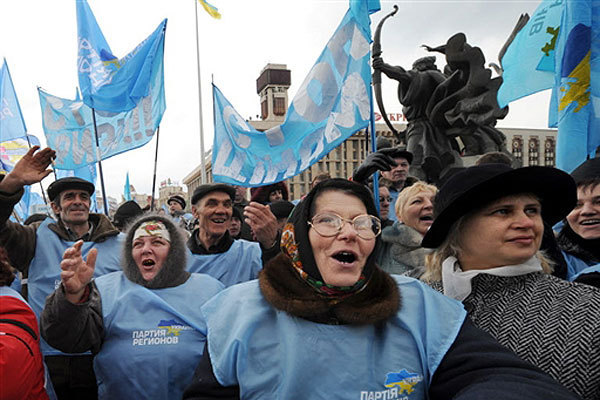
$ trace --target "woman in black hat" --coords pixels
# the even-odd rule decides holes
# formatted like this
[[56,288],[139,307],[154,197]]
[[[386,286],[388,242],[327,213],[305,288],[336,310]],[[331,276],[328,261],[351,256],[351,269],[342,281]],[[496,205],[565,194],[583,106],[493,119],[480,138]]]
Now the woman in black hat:
[[202,309],[207,329],[207,346],[191,386],[187,388],[183,398],[338,399],[399,399],[403,398],[462,399],[488,398],[521,399],[571,398],[576,397],[533,366],[524,362],[465,320],[465,312],[460,303],[440,295],[417,280],[401,276],[392,277],[377,267],[374,261],[381,228],[372,196],[365,186],[342,179],[331,179],[316,185],[290,215],[281,239],[282,253],[268,263],[260,273],[259,280],[233,286],[210,300]]
[[600,287],[600,158],[588,159],[571,173],[577,185],[577,203],[574,209],[567,215],[565,224],[558,236],[558,243],[568,264],[568,279]]
[[438,192],[435,203],[435,220],[423,239],[423,247],[437,249],[427,257],[425,280],[443,288],[443,293],[462,302],[474,323],[524,359],[536,365],[585,399],[600,399],[600,290],[588,286],[569,283],[549,274],[551,267],[539,250],[545,221],[552,225],[562,219],[573,207],[576,201],[575,184],[569,175],[557,169],[546,167],[531,167],[515,169],[499,164],[487,164],[466,169],[451,177]]

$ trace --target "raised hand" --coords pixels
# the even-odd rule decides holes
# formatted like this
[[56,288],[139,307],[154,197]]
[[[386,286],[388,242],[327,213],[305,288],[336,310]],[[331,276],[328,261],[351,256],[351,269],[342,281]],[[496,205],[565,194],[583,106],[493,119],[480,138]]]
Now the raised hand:
[[376,152],[369,154],[363,163],[357,168],[352,177],[353,181],[360,183],[366,182],[371,175],[377,171],[388,171],[397,165],[393,158],[390,156],[397,150],[393,148],[385,148]]
[[251,202],[244,209],[245,222],[249,225],[257,240],[259,241],[263,248],[271,248],[277,238],[278,231],[277,220],[268,205],[263,205],[256,202]]
[[97,249],[90,249],[86,260],[83,259],[81,249],[84,241],[80,240],[71,247],[65,250],[61,264],[61,279],[67,300],[74,304],[80,301],[85,291],[85,288],[89,283],[93,277],[97,255]]
[[39,182],[52,172],[48,167],[56,156],[56,152],[49,148],[38,151],[40,146],[33,146],[15,165],[13,169],[0,183],[0,190],[9,193],[13,193],[19,190],[24,186]]

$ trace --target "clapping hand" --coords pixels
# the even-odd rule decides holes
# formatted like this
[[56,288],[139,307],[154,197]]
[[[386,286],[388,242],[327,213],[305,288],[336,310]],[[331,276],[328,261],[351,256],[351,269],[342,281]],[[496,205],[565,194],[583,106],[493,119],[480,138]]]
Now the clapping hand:
[[83,259],[81,249],[83,245],[83,241],[79,240],[71,247],[65,251],[61,263],[61,279],[67,300],[75,304],[79,302],[83,296],[86,287],[91,280],[94,274],[96,258],[97,258],[97,249],[90,249],[86,260]]

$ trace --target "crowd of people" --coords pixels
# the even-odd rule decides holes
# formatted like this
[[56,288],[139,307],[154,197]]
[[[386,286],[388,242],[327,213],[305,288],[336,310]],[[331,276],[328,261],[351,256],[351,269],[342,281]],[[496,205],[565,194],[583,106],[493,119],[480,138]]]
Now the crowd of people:
[[474,167],[453,169],[433,184],[409,176],[413,154],[400,147],[388,147],[370,154],[350,179],[332,178],[326,172],[315,177],[307,194],[293,201],[284,182],[250,189],[218,183],[201,184],[187,199],[177,194],[167,200],[168,211],[150,212],[131,200],[122,204],[112,219],[89,211],[94,184],[75,177],[56,179],[47,188],[53,215],[21,224],[8,220],[24,189],[48,176],[54,150],[33,147],[0,182],[0,399],[288,399],[345,398],[370,399],[600,399],[600,187],[600,158],[589,159],[570,174],[550,167],[513,168],[502,153],[483,155]]

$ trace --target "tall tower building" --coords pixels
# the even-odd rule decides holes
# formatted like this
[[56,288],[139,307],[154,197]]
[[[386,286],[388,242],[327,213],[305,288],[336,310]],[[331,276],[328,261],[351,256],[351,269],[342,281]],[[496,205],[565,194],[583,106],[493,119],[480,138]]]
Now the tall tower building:
[[279,123],[283,122],[287,111],[288,101],[287,91],[291,84],[291,71],[287,69],[286,64],[267,64],[261,72],[256,82],[257,86],[257,92],[260,98],[261,110],[261,119],[266,122],[275,122]]

